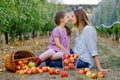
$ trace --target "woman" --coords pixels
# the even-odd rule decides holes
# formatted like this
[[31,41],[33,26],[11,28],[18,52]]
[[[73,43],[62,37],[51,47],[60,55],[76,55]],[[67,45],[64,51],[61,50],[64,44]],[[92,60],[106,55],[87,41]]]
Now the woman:
[[75,28],[76,26],[77,30],[76,36],[75,43],[73,50],[74,52],[79,54],[79,58],[77,67],[82,68],[87,67],[92,68],[94,65],[94,60],[96,64],[99,71],[107,71],[110,69],[103,69],[100,64],[99,58],[98,58],[97,43],[97,35],[95,30],[90,23],[90,22],[84,10],[82,9],[78,9],[74,11],[72,15],[72,25],[73,23]]

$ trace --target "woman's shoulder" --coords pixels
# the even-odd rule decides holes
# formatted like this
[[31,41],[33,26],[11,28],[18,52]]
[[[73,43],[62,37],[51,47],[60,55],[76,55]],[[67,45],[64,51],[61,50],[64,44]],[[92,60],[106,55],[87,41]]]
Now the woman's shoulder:
[[84,29],[83,28],[83,32],[87,32],[85,31],[90,32],[94,32],[95,29],[91,26],[90,25],[86,25]]

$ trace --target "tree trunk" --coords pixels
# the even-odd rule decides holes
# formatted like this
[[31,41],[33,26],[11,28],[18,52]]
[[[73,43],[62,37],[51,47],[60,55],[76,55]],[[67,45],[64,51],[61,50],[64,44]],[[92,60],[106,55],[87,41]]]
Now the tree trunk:
[[22,41],[22,33],[19,33],[19,40]]
[[6,32],[4,32],[5,40],[5,44],[8,44],[8,33]]
[[36,37],[35,36],[35,31],[33,30],[32,34],[32,38]]
[[117,29],[115,32],[115,38],[116,42],[119,42],[119,37]]

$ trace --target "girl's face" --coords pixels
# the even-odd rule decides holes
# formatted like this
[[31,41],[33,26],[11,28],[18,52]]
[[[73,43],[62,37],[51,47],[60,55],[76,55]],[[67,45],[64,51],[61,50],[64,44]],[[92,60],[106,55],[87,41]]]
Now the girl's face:
[[68,14],[65,14],[64,18],[62,20],[63,23],[67,24],[69,21],[69,19]]
[[75,15],[76,14],[72,13],[72,24],[76,24],[77,20]]

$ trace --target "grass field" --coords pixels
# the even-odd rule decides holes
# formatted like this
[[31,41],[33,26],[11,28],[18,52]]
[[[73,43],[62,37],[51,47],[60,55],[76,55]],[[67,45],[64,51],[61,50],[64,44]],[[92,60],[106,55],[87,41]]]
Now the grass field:
[[[104,68],[108,68],[112,69],[112,72],[105,72],[105,78],[99,78],[95,80],[120,80],[120,54],[118,53],[120,49],[118,47],[118,51],[115,51],[115,48],[110,48],[110,46],[108,46],[106,42],[103,42],[99,39],[98,47],[99,55],[102,67]],[[75,71],[68,71],[69,75],[67,78],[61,78],[60,75],[52,75],[52,76],[47,72],[48,73],[38,74],[33,74],[29,75],[23,74],[17,74],[13,72],[11,72],[7,70],[3,72],[0,72],[0,80],[93,80],[91,79],[86,77],[86,75],[79,75],[78,72],[80,69],[76,69]],[[41,53],[45,51],[45,49],[48,45],[49,37],[39,37],[41,38],[37,38],[33,40],[25,41],[23,46],[4,45],[0,45],[0,66],[3,67],[3,60],[5,59],[3,59],[5,55],[10,53],[15,50],[28,50],[32,52],[37,56]],[[96,67],[96,66],[90,70],[94,71],[93,72],[97,73],[98,71]],[[44,63],[40,64],[44,66]],[[64,69],[60,68],[61,71]],[[110,44],[113,46],[116,46],[114,45]]]

